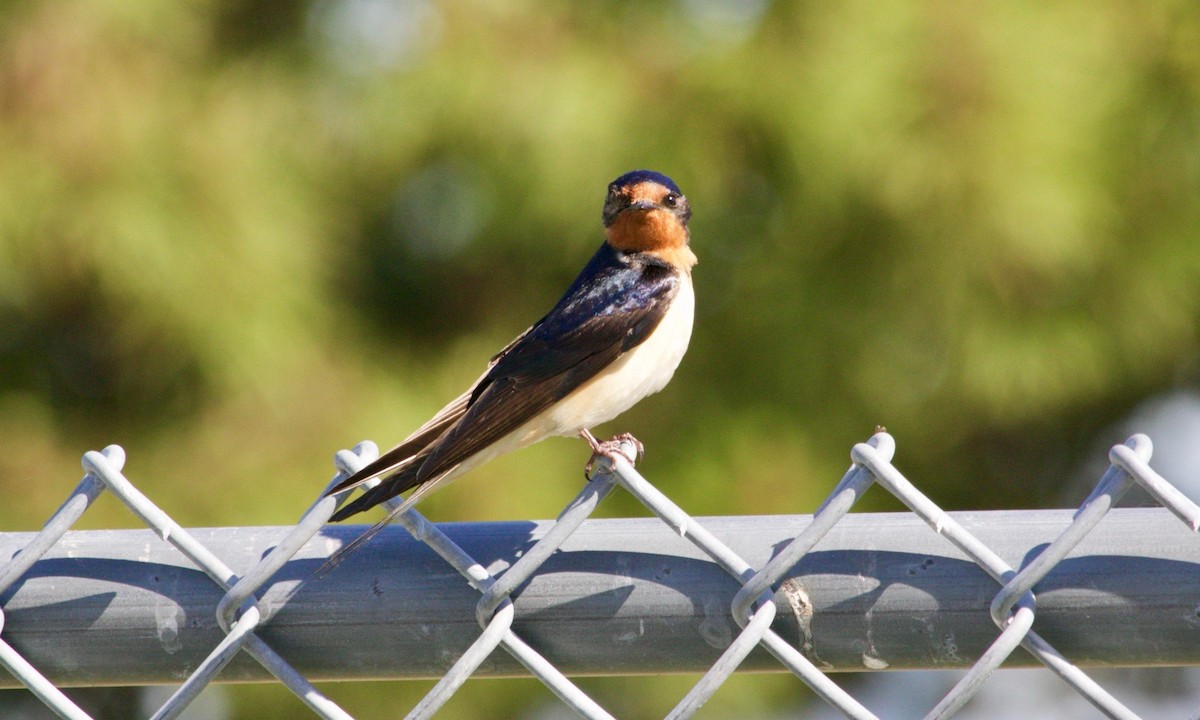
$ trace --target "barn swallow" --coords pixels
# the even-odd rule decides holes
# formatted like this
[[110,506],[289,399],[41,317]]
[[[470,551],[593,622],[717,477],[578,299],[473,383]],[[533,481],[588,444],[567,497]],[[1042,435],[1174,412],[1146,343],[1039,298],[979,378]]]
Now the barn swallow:
[[382,477],[382,481],[336,512],[331,519],[337,522],[410,490],[414,491],[387,518],[395,517],[438,486],[500,455],[553,436],[582,436],[592,448],[592,459],[618,451],[617,442],[628,435],[601,444],[589,429],[622,413],[643,398],[664,388],[686,352],[693,326],[694,298],[691,271],[697,260],[689,246],[690,204],[673,180],[657,172],[639,170],[622,175],[609,185],[602,215],[606,239],[553,309],[493,357],[482,377],[405,440],[331,489],[332,495]]

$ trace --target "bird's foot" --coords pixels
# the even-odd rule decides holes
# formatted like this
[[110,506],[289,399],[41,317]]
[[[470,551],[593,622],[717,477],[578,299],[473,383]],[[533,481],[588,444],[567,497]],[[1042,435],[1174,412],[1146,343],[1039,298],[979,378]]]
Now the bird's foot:
[[598,442],[592,434],[585,430],[581,434],[589,443],[593,452],[584,469],[585,479],[591,480],[593,466],[598,458],[605,457],[612,459],[619,455],[633,465],[644,456],[644,445],[630,433],[622,433],[604,442]]

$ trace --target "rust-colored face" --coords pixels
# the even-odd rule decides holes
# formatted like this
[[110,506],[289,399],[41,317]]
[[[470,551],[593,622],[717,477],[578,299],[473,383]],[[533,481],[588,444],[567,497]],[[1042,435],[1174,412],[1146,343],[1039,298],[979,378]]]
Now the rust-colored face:
[[696,261],[688,246],[689,234],[687,223],[691,213],[686,198],[677,190],[651,179],[640,179],[624,185],[616,183],[610,186],[603,216],[608,242],[617,249],[626,252],[650,252],[672,263],[690,268]]

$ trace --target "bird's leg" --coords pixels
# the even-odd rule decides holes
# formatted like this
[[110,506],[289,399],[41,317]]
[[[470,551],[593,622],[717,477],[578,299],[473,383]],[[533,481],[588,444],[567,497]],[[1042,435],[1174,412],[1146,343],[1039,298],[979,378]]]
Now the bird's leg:
[[[585,479],[591,480],[591,472],[596,459],[600,457],[607,457],[611,458],[618,453],[633,465],[644,456],[644,445],[630,433],[621,433],[607,441],[601,442],[596,439],[589,430],[583,429],[579,434],[591,446],[592,454],[584,469]],[[632,455],[626,451],[624,445],[633,445],[634,451]]]

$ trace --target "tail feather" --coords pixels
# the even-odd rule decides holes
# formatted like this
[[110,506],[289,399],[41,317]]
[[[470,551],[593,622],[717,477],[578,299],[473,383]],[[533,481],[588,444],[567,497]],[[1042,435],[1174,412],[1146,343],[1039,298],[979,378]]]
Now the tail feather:
[[451,428],[462,418],[469,404],[471,391],[468,390],[441,409],[438,413],[399,444],[336,485],[325,494],[330,495],[364,484],[377,477],[384,476],[396,471],[403,472],[414,463],[418,465],[428,456],[429,449]]
[[325,496],[337,494],[349,489],[360,486],[378,477],[402,472],[414,464],[419,465],[428,453],[428,443],[405,442],[389,451],[375,460],[368,464],[327,491]]
[[375,487],[368,490],[348,504],[338,510],[330,519],[334,522],[340,521],[360,512],[367,510],[420,484],[417,480],[418,472],[424,459],[428,453],[424,452],[413,457],[411,462],[393,474],[387,477]]

